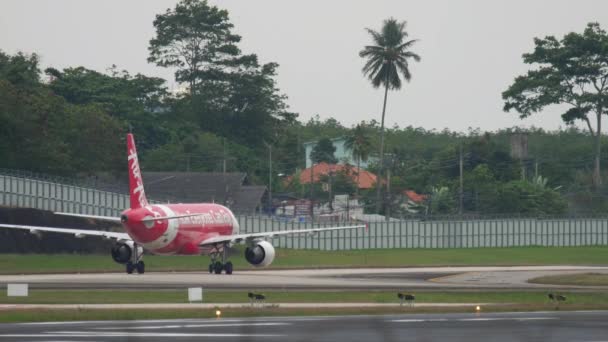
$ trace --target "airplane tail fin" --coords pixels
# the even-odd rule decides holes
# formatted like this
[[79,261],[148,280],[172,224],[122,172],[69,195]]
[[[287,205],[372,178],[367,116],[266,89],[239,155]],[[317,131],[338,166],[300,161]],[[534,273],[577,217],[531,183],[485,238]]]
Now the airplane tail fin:
[[147,206],[148,204],[145,193],[136,149],[133,136],[130,132],[127,136],[128,162],[129,170],[129,182],[130,204],[131,209],[135,209]]

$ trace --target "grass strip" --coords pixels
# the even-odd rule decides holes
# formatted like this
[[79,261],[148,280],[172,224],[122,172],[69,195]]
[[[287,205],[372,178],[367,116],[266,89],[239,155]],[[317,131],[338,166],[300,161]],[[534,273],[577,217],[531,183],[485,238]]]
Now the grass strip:
[[[4,294],[0,296],[0,304],[115,304],[170,303],[187,303],[187,289],[179,290],[132,291],[122,290],[53,290],[31,289],[28,297],[8,297]],[[262,291],[251,289],[256,292],[260,292],[266,295],[267,304],[280,303],[399,303],[396,292],[391,291]],[[519,291],[508,292],[499,291],[469,292],[415,292],[416,303],[498,303],[541,304],[548,303],[547,293],[543,292]],[[225,291],[209,290],[204,292],[204,303],[248,303],[247,291]],[[559,292],[567,297],[567,303],[579,305],[595,304],[608,305],[608,292]]]
[[[505,248],[435,249],[382,249],[335,251],[277,249],[277,256],[270,269],[303,268],[358,267],[404,267],[427,266],[469,266],[474,265],[487,266],[528,265],[607,265],[608,246],[587,246],[585,247],[527,247]],[[113,262],[109,255],[78,255],[56,254],[51,255],[35,254],[0,254],[0,274],[65,273],[122,272],[124,267]],[[145,257],[147,271],[195,271],[206,272],[209,261],[208,257],[178,256],[159,256],[149,255]],[[231,258],[236,270],[253,269],[243,258],[241,247]]]
[[[133,310],[129,309],[111,310],[73,309],[49,310],[40,310],[19,309],[0,311],[0,323],[34,322],[69,321],[98,320],[131,320],[164,319],[205,318],[215,318],[215,309],[198,310],[194,309],[172,310]],[[296,316],[361,315],[375,315],[419,313],[449,313],[476,312],[470,307],[396,307],[383,308],[366,307],[356,308],[307,308],[297,309],[276,307],[260,308],[238,308],[222,309],[222,318],[249,317]],[[608,305],[590,304],[583,305],[579,304],[563,304],[558,307],[550,304],[516,304],[518,305],[495,306],[490,305],[482,307],[482,311],[478,313],[481,317],[486,312],[518,312],[559,310],[563,311],[574,310],[608,310]]]
[[578,274],[570,274],[562,275],[546,276],[535,278],[528,281],[531,283],[545,284],[560,285],[567,285],[590,286],[608,286],[608,274],[596,273],[582,273]]

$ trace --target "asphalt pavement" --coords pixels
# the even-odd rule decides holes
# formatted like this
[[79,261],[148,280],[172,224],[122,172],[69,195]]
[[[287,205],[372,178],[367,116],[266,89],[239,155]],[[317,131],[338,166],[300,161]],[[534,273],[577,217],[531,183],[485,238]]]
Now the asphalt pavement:
[[[390,290],[410,289],[449,290],[476,289],[591,289],[591,287],[571,286],[557,286],[527,283],[530,278],[549,275],[592,272],[597,273],[608,273],[608,267],[570,266],[517,266],[513,267],[444,267],[321,269],[281,270],[241,271],[231,275],[217,275],[204,272],[152,272],[141,275],[135,274],[129,275],[122,273],[66,274],[19,275],[0,275],[0,287],[4,287],[9,283],[28,283],[31,288],[127,289],[146,289],[181,288],[195,286],[201,286],[207,289],[322,289],[357,290],[381,289]],[[596,290],[606,290],[608,287],[597,287]]]
[[282,317],[234,319],[197,319],[130,321],[112,321],[49,323],[0,324],[0,341],[144,341],[148,342],[173,341],[307,341],[366,341],[515,341],[608,341],[608,312],[538,312],[532,313],[429,314],[374,316]]

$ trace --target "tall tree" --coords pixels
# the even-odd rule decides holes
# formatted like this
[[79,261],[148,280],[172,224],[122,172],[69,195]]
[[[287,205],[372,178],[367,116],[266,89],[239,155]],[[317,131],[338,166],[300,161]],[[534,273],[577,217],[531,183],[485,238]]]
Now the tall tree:
[[420,56],[410,50],[417,40],[408,40],[408,34],[405,29],[406,25],[405,21],[400,22],[393,18],[390,18],[384,21],[381,31],[378,32],[368,28],[367,31],[372,37],[374,44],[366,46],[359,53],[360,57],[365,58],[366,62],[362,70],[363,74],[367,76],[375,88],[384,86],[384,96],[380,132],[380,171],[378,175],[377,197],[376,210],[379,213],[381,209],[382,178],[384,170],[384,125],[388,90],[393,89],[397,90],[402,87],[401,75],[408,83],[411,79],[411,74],[409,68],[409,60],[420,61]]
[[372,145],[370,137],[368,136],[364,126],[361,124],[357,124],[355,128],[352,130],[351,134],[346,137],[345,147],[351,151],[353,156],[357,162],[357,182],[356,193],[358,196],[359,185],[360,165],[361,161],[367,161],[371,151]]
[[236,44],[241,40],[240,36],[232,33],[233,24],[229,22],[228,12],[211,5],[205,0],[181,0],[173,9],[169,9],[163,14],[157,15],[153,23],[156,30],[156,36],[150,40],[148,61],[163,67],[174,67],[178,69],[175,74],[176,82],[187,83],[191,94],[195,93],[201,80],[217,80],[228,69],[237,69],[242,66],[257,64],[257,59],[255,55],[242,55]]
[[[523,54],[524,63],[538,66],[535,69],[528,71],[526,75],[518,76],[510,87],[502,95],[505,102],[504,111],[514,109],[520,113],[520,118],[525,118],[551,105],[557,104],[566,105],[568,109],[562,115],[563,121],[569,124],[579,120],[585,123],[595,143],[593,182],[596,187],[601,184],[600,164],[602,115],[606,113],[608,102],[608,36],[598,23],[589,23],[582,34],[573,32],[566,34],[560,41],[551,35],[542,39],[534,38],[535,47],[534,52]],[[595,129],[591,122],[595,120]]]

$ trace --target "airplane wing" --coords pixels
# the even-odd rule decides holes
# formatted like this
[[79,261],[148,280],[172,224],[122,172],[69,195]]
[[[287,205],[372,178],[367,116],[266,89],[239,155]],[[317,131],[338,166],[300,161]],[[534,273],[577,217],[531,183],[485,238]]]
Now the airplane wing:
[[90,215],[82,214],[78,214],[63,212],[54,212],[53,214],[57,215],[68,216],[86,218],[94,219],[113,222],[120,223],[121,221],[119,217],[107,216]]
[[[100,220],[113,222],[117,223],[121,223],[121,219],[119,217],[103,216],[82,214],[78,214],[63,212],[54,212],[55,215],[71,216],[74,217],[87,218]],[[190,214],[185,214],[169,216],[159,216],[141,219],[142,222],[152,222],[156,221],[177,219],[198,216],[202,215],[199,213],[188,213]]]
[[243,234],[229,235],[222,235],[210,238],[203,241],[198,245],[202,246],[211,245],[221,243],[238,243],[249,240],[272,238],[281,235],[289,235],[312,234],[326,231],[347,230],[352,229],[365,228],[365,225],[358,225],[354,226],[333,227],[325,228],[317,228],[293,230],[273,231]]
[[0,228],[17,229],[26,230],[34,234],[39,234],[42,232],[47,232],[58,233],[71,234],[77,237],[92,236],[96,236],[104,238],[120,240],[131,240],[131,238],[128,234],[124,233],[104,231],[88,230],[79,229],[61,228],[46,227],[23,225],[4,224],[0,224]]

